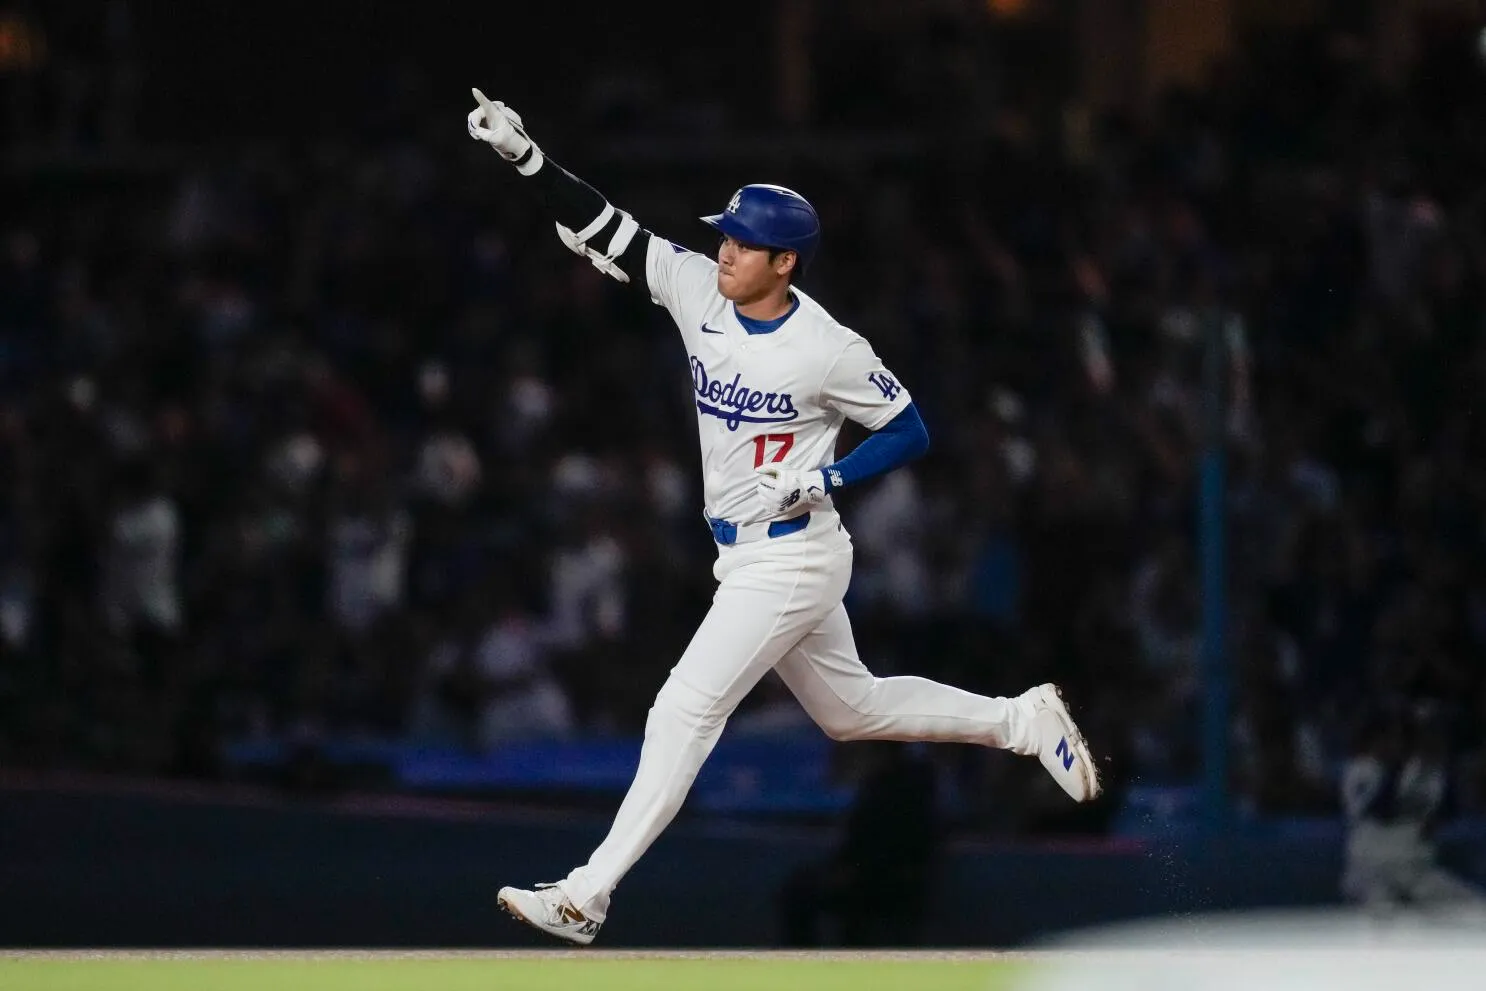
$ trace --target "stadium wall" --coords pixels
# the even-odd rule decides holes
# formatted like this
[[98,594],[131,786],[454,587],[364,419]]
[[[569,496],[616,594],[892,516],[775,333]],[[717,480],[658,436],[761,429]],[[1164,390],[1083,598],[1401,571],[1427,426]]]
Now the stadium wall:
[[[252,798],[230,800],[173,789],[102,792],[34,788],[0,788],[0,946],[467,947],[526,945],[536,938],[497,913],[493,896],[499,884],[558,878],[601,838],[605,822],[601,815],[402,803],[394,799],[321,802]],[[1189,913],[1244,907],[1322,905],[1332,902],[1341,859],[1334,836],[1281,834],[1207,842],[1150,839],[1042,844],[953,844],[937,874],[931,910],[933,946],[1012,946],[1070,926],[1155,916],[1169,917],[1175,926]],[[792,869],[829,851],[832,834],[769,824],[690,819],[678,822],[620,888],[604,939],[608,947],[775,946],[775,893]]]

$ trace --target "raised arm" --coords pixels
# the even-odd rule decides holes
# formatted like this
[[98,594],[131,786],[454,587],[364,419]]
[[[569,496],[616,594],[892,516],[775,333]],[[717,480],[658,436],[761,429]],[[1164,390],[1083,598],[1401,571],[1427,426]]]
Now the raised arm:
[[480,105],[467,116],[470,137],[490,145],[523,176],[530,177],[555,223],[560,240],[573,252],[589,259],[598,270],[620,282],[647,288],[647,259],[652,235],[640,227],[629,213],[615,208],[599,192],[549,159],[525,131],[520,115],[502,103],[489,101],[478,88],[471,91]]

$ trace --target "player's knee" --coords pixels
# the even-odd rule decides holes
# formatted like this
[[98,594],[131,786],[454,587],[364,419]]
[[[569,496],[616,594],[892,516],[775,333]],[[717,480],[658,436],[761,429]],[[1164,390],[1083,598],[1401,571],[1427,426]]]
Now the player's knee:
[[720,728],[728,715],[717,696],[689,685],[673,676],[663,685],[652,706],[647,719],[647,733],[666,722],[679,722],[705,732]]
[[870,723],[866,716],[855,709],[845,706],[832,708],[828,713],[821,714],[817,719],[817,723],[826,735],[834,741],[847,742],[870,738]]
[[854,701],[845,700],[815,714],[817,723],[826,735],[834,741],[847,742],[872,739],[874,731],[874,721],[872,717],[872,706],[876,683],[875,679],[870,688]]
[[861,738],[861,728],[857,720],[853,717],[834,716],[820,723],[821,728],[831,740],[839,742],[848,742]]

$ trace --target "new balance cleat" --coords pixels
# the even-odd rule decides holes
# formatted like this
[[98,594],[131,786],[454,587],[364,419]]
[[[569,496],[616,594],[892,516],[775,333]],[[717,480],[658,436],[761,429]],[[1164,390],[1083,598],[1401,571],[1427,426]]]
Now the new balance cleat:
[[1039,759],[1043,766],[1065,792],[1077,802],[1087,802],[1097,797],[1101,790],[1098,771],[1085,740],[1066,708],[1059,688],[1050,682],[1036,687],[1023,694],[1032,702]]
[[571,904],[559,888],[552,884],[538,884],[535,891],[509,887],[500,888],[498,901],[502,909],[515,918],[537,929],[567,941],[581,945],[591,944],[602,923],[588,918]]

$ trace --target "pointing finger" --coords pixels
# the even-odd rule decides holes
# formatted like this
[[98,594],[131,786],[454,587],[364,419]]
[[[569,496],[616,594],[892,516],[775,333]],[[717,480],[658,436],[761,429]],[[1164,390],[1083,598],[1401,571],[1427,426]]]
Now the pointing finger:
[[490,100],[477,88],[472,88],[472,94],[476,99],[484,113],[485,117],[485,121],[487,125],[492,125],[496,119],[496,111]]

